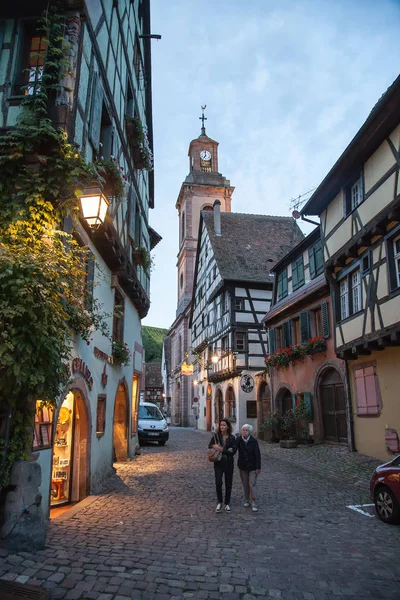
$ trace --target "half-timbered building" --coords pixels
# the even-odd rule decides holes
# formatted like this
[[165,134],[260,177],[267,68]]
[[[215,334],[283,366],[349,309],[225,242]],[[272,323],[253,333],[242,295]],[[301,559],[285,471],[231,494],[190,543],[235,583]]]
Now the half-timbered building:
[[258,433],[263,419],[262,410],[267,411],[270,396],[268,384],[264,375],[264,361],[268,346],[267,339],[262,320],[271,303],[273,283],[270,271],[274,264],[304,236],[292,218],[230,213],[220,213],[220,202],[215,200],[212,212],[202,212],[199,228],[198,251],[195,270],[191,318],[192,348],[195,354],[196,378],[193,384],[192,396],[195,400],[194,408],[198,416],[199,428],[211,431],[222,417],[230,418],[236,427],[245,422],[254,425],[254,431]]
[[[103,194],[110,201],[105,220],[97,229],[92,229],[82,216],[74,228],[75,237],[90,250],[87,279],[93,283],[93,297],[100,302],[109,318],[110,339],[95,330],[89,342],[73,337],[69,383],[62,393],[54,412],[38,403],[34,429],[33,451],[42,471],[41,506],[44,517],[48,517],[50,506],[78,501],[99,488],[103,480],[113,472],[112,463],[133,455],[137,446],[137,415],[143,354],[140,319],[146,316],[150,303],[150,268],[136,257],[146,255],[161,238],[149,225],[149,209],[154,208],[154,178],[152,170],[152,122],[150,1],[146,0],[65,1],[58,3],[59,20],[63,23],[63,48],[67,49],[66,64],[57,95],[49,101],[48,114],[55,126],[64,130],[69,141],[84,155],[87,162],[105,166]],[[40,0],[3,3],[0,16],[0,125],[2,132],[15,126],[22,111],[24,98],[40,89],[46,62],[46,40],[37,22],[52,3]],[[148,143],[146,159],[138,151],[138,141],[132,133],[133,118]],[[116,171],[124,189],[116,196],[113,184],[105,175]],[[129,361],[117,360],[116,349],[125,347],[129,349]],[[65,230],[72,231],[72,219],[65,219]]]
[[355,446],[359,452],[386,459],[399,450],[400,406],[398,395],[398,366],[400,359],[400,185],[399,177],[400,155],[400,78],[399,76],[374,107],[366,121],[301,211],[305,215],[319,215],[321,219],[321,233],[326,273],[330,284],[332,304],[334,308],[334,331],[336,354],[347,362],[351,393]]
[[307,428],[305,423],[299,434],[304,436],[304,440],[320,442],[325,441],[346,443],[351,439],[347,403],[345,363],[336,357],[334,346],[332,304],[328,282],[325,277],[320,231],[319,226],[273,267],[275,284],[271,308],[264,318],[269,337],[269,355],[267,359],[273,408],[283,413],[299,404],[302,399],[309,414],[310,421]]

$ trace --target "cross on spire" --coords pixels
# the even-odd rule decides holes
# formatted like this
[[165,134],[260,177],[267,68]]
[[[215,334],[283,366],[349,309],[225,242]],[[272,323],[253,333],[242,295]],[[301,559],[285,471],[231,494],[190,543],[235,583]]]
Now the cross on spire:
[[206,109],[206,105],[203,106],[201,106],[202,112],[202,116],[198,118],[203,121],[202,122],[201,135],[201,136],[205,136],[206,134],[205,128],[204,121],[208,119],[204,116],[204,110]]

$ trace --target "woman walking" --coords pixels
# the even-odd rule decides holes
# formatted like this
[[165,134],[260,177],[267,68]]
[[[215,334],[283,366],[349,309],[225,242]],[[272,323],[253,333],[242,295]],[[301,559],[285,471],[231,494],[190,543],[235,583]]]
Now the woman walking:
[[225,512],[231,512],[230,501],[232,486],[234,465],[234,461],[233,457],[236,451],[236,442],[235,438],[232,434],[232,426],[228,419],[221,419],[217,431],[213,436],[208,447],[213,448],[219,452],[222,452],[222,459],[214,463],[214,469],[216,489],[218,503],[215,512],[220,513],[223,507],[223,491],[222,493],[223,478],[225,478]]
[[257,478],[261,469],[261,456],[258,441],[251,434],[253,430],[252,425],[244,424],[241,430],[241,436],[237,439],[238,459],[238,464],[244,495],[244,507],[252,506],[252,512],[258,512],[255,496],[255,489]]

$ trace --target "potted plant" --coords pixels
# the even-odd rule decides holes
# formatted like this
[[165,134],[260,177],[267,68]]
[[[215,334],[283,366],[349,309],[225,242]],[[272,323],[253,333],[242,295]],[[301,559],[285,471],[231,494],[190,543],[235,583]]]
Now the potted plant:
[[125,194],[127,181],[127,176],[123,174],[123,168],[118,165],[115,158],[110,159],[112,160],[107,160],[101,159],[96,161],[95,165],[99,174],[100,181],[103,187],[104,194],[108,197],[113,197],[117,201],[122,200]]
[[136,263],[137,264],[142,266],[146,274],[149,274],[151,269],[152,263],[150,252],[143,246],[138,246],[133,248],[133,258]]
[[296,402],[296,406],[293,410],[296,422],[296,426],[299,438],[305,442],[303,443],[310,443],[308,436],[308,425],[311,420],[311,416],[309,411],[307,408],[303,396]]
[[262,425],[262,430],[270,430],[271,442],[278,442],[280,438],[283,421],[283,414],[278,410],[274,410],[271,414],[264,422]]
[[145,169],[149,171],[153,170],[153,154],[150,148],[148,137],[148,131],[146,126],[142,124],[139,118],[135,116],[125,115],[125,124],[127,137],[136,169]]
[[316,336],[318,337],[311,338],[303,345],[305,352],[307,355],[311,355],[326,350],[326,342],[325,338],[321,336]]
[[129,364],[131,355],[128,345],[126,343],[116,340],[112,341],[112,350],[113,364],[121,366],[125,366]]
[[295,448],[297,445],[296,432],[297,434],[297,418],[294,409],[289,409],[283,414],[282,421],[282,438],[280,441],[280,447],[285,448]]

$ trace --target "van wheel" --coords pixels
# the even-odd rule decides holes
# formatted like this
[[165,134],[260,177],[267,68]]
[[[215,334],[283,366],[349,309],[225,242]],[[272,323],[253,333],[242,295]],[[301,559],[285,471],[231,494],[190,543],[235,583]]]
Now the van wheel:
[[158,443],[160,446],[164,446],[166,442],[164,441],[158,441]]

